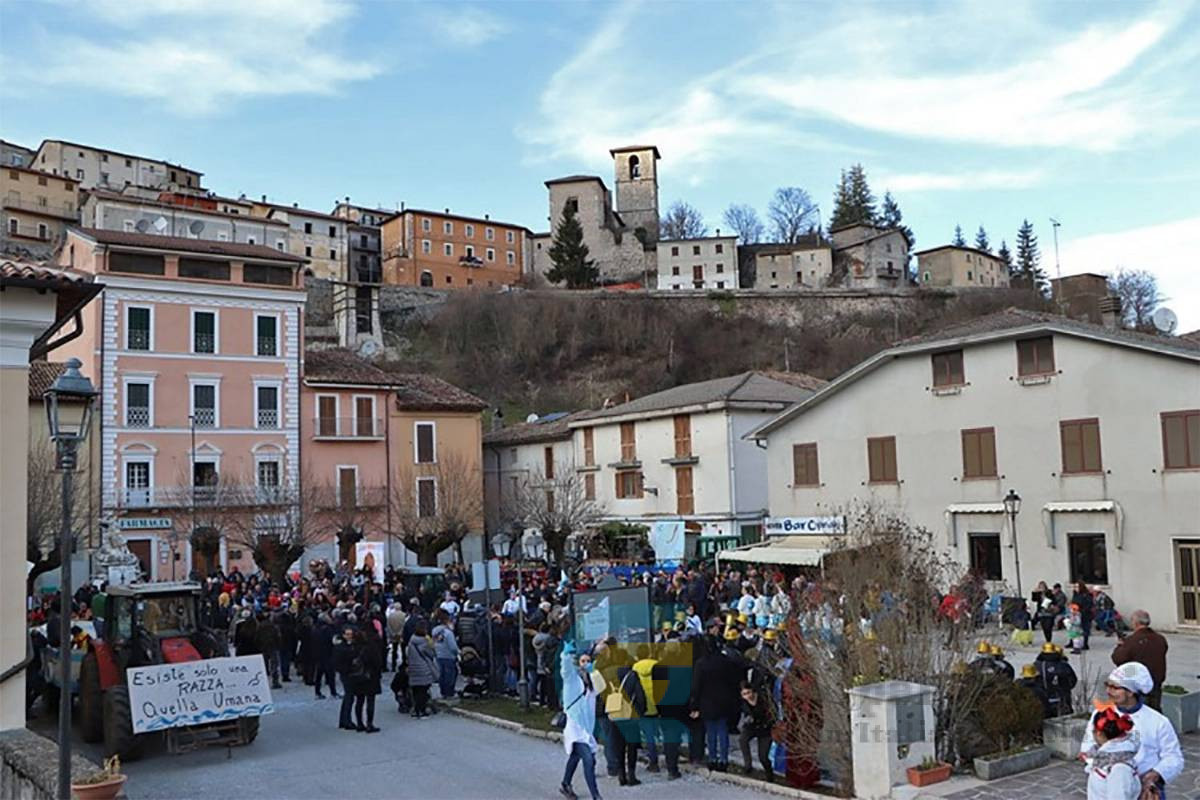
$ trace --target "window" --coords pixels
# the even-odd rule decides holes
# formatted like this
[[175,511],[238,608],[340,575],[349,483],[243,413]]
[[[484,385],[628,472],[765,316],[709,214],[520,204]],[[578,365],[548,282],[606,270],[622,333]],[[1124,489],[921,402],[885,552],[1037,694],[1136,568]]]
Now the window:
[[583,442],[584,462],[585,466],[595,466],[594,436],[594,428],[585,428],[583,431]]
[[165,275],[165,262],[163,256],[136,253],[114,252],[108,256],[108,270],[115,272],[155,275]]
[[715,265],[715,269],[716,273],[724,273],[724,264],[719,262]]
[[354,428],[356,436],[365,437],[375,436],[375,398],[371,396],[355,396],[354,401]]
[[453,224],[446,220],[443,224],[443,233],[450,236],[453,232]]
[[1092,419],[1065,421],[1060,423],[1062,454],[1062,474],[1097,473],[1102,471],[1099,420]]
[[419,282],[421,287],[431,287],[434,285],[434,281],[432,273],[426,270],[427,271],[422,271]]
[[1031,376],[1051,374],[1055,371],[1052,337],[1041,337],[1017,342],[1018,360],[1018,376]]
[[495,233],[494,228],[486,227],[485,230],[485,239],[490,241],[495,239]]
[[436,447],[435,422],[417,422],[415,426],[415,455],[416,463],[436,463]]
[[1108,584],[1106,546],[1104,534],[1067,534],[1070,563],[1070,578],[1072,582],[1083,581],[1090,584]]
[[820,486],[818,458],[818,445],[815,443],[793,444],[793,486]]
[[253,245],[256,244],[256,238],[253,236],[248,236],[247,239],[247,244]]
[[275,429],[280,427],[280,414],[279,407],[280,391],[278,385],[257,385],[255,389],[256,419],[256,427],[260,429]]
[[515,264],[515,253],[510,250],[506,252],[506,263],[511,266]]
[[337,258],[337,251],[333,249],[330,249],[329,254],[329,259],[332,260],[336,260]]
[[674,450],[676,458],[689,458],[692,454],[692,445],[690,419],[690,415],[683,414],[673,416],[674,432]]
[[356,333],[372,334],[373,326],[373,295],[370,287],[355,287],[355,319]]
[[970,282],[973,278],[971,269],[967,271],[967,275],[966,277],[968,282]]
[[631,155],[629,159],[629,173],[630,179],[637,179],[641,177],[640,163],[640,158],[636,155]]
[[514,243],[515,239],[514,236],[514,232],[510,230],[511,231],[506,231],[506,242],[510,244]]
[[328,229],[328,236],[331,238],[337,238],[338,234],[336,226],[330,225]]
[[996,581],[1002,580],[1001,553],[1000,535],[996,533],[969,533],[969,548],[970,570],[985,580]]
[[427,232],[431,230],[431,220],[427,218],[422,218],[422,230]]
[[549,489],[545,491],[546,505],[546,510],[548,514],[553,514],[555,510],[555,502],[553,489]]
[[14,235],[18,234],[19,230],[19,222],[16,218],[10,217],[8,221],[8,229],[10,234]]
[[307,257],[311,257],[312,255],[312,247],[310,246],[305,246],[305,256]]
[[633,470],[616,472],[616,499],[640,499],[643,495],[643,490],[642,472]]
[[548,480],[553,480],[555,476],[555,469],[553,447],[547,445],[544,449],[544,467],[543,471],[544,477]]
[[147,351],[151,350],[153,345],[152,330],[152,311],[150,307],[136,306],[127,306],[127,330],[126,345],[129,350]]
[[207,381],[205,382],[191,382],[191,415],[196,428],[215,428],[219,426],[217,397],[218,391],[218,383]]
[[693,265],[693,272],[692,276],[694,281],[703,281],[703,265]]
[[493,262],[496,260],[495,255],[495,250],[492,248],[487,248],[485,252],[486,256],[486,260],[489,262]]
[[474,258],[474,247],[471,245],[466,245],[464,254],[466,258]]
[[[84,179],[84,169],[76,169],[76,178],[80,180]],[[39,181],[40,185],[45,185],[45,179],[41,178]]]
[[474,238],[474,225],[470,224],[464,224],[464,235],[468,238]]
[[682,467],[675,470],[675,483],[677,503],[677,514],[688,515],[695,513],[693,486],[693,472],[691,467]]
[[125,459],[125,505],[132,507],[142,507],[150,505],[152,501],[151,464],[148,460],[141,460],[133,461]]
[[417,507],[418,517],[423,518],[429,518],[436,515],[436,480],[433,478],[417,478]]
[[676,276],[680,275],[680,267],[678,266],[673,266],[672,269],[672,276]]
[[584,475],[584,483],[585,499],[593,501],[596,499],[596,494],[595,473],[588,473]]
[[579,207],[578,197],[569,197],[564,204],[564,212],[569,211],[573,213],[578,213]]
[[366,234],[360,234],[360,248],[364,249],[368,247],[368,238]]
[[965,429],[961,433],[962,440],[963,474],[964,479],[983,478],[995,478],[997,475],[994,428]]
[[[281,252],[285,252],[285,240],[279,239],[276,243],[276,249]],[[228,239],[228,235],[223,232],[218,234],[219,238],[222,238],[223,241]]]
[[431,254],[431,241],[427,239],[422,239],[421,244],[422,254]]
[[453,245],[450,243],[446,243],[443,245],[444,255],[446,256],[453,257]]
[[620,424],[620,460],[624,463],[631,463],[637,461],[635,431],[635,422],[624,422]]
[[869,482],[874,483],[898,483],[895,436],[890,437],[868,438]]
[[1177,469],[1200,468],[1200,410],[1185,411],[1165,413],[1161,414],[1164,465],[1164,469]]
[[37,228],[37,239],[45,241],[49,239],[49,227],[44,223],[38,223]]
[[677,246],[672,246],[671,249],[671,255],[674,256],[678,256],[679,254],[679,247]]
[[304,234],[313,234],[313,226],[311,222],[305,222],[304,225]]
[[260,498],[275,498],[279,493],[281,472],[279,459],[264,459],[258,461],[256,465],[256,472],[257,486]]
[[211,354],[217,352],[217,313],[213,311],[192,310],[192,352],[197,353],[204,353]]
[[358,505],[357,491],[357,466],[338,466],[338,506],[343,509],[353,509]]
[[196,460],[193,465],[193,486],[196,490],[196,497],[204,499],[214,499],[219,479],[216,461],[207,460],[203,461]]
[[338,397],[334,395],[318,395],[317,403],[316,436],[333,436],[337,434]]
[[181,278],[188,278],[226,281],[230,280],[231,270],[229,262],[204,259],[184,258],[179,258],[178,267],[178,273]]
[[725,282],[723,281],[717,281],[716,285],[717,289],[724,289],[725,287]]
[[699,245],[694,245],[692,249],[693,251],[693,255],[700,255],[701,251],[701,249]]
[[723,254],[723,243],[715,243],[715,254]]
[[279,355],[278,340],[278,320],[275,316],[256,315],[256,355],[261,356],[269,356],[273,357]]
[[125,396],[126,426],[132,428],[148,428],[153,426],[152,401],[152,385],[148,382],[129,381],[125,385]]
[[931,356],[933,375],[933,384],[935,388],[941,387],[960,386],[965,383],[963,358],[963,350],[955,350],[942,353],[936,353]]

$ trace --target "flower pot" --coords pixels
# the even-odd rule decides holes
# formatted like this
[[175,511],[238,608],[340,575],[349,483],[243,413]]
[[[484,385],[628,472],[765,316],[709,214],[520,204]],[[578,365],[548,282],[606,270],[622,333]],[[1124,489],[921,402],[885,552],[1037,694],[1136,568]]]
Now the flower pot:
[[984,780],[991,780],[1042,767],[1049,763],[1050,757],[1050,750],[1042,746],[1038,746],[1012,753],[977,757],[973,762],[976,776]]
[[910,784],[916,787],[922,787],[941,782],[949,778],[952,769],[950,764],[938,764],[937,766],[927,769],[922,769],[918,767],[907,767],[907,776]]
[[1195,691],[1182,694],[1178,694],[1163,692],[1161,696],[1162,713],[1169,719],[1176,732],[1181,735],[1200,729],[1200,691]]
[[1043,721],[1043,743],[1050,751],[1053,756],[1064,760],[1073,761],[1077,759],[1089,719],[1089,714],[1077,714],[1050,718]]
[[78,800],[112,800],[120,794],[127,780],[127,776],[122,774],[99,783],[75,784],[71,785],[72,792]]

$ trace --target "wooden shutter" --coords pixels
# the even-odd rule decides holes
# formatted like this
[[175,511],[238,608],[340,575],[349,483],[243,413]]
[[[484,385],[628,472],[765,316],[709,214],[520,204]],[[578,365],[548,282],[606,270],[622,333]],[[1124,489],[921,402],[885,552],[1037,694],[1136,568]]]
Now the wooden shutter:
[[793,486],[819,486],[818,449],[816,442],[793,445],[793,467],[794,473]]
[[595,463],[594,446],[594,428],[586,428],[583,430],[584,454],[584,464],[587,466],[593,466]]
[[692,455],[691,429],[690,426],[690,415],[675,415],[673,419],[674,425],[675,458],[686,458]]
[[336,435],[337,429],[337,398],[333,396],[319,396],[318,404],[317,435],[328,436]]
[[434,425],[431,423],[416,423],[416,435],[417,463],[433,463],[435,458]]
[[689,515],[694,513],[693,472],[691,467],[683,467],[675,469],[677,504],[677,513],[681,515]]
[[584,476],[585,499],[594,501],[596,498],[596,494],[595,473],[589,473]]
[[963,478],[971,478],[993,477],[997,476],[996,463],[994,428],[984,428],[982,429],[970,429],[962,431],[963,469]]
[[544,475],[547,480],[554,480],[554,460],[553,447],[549,446],[544,448]]
[[636,451],[635,426],[634,422],[625,422],[620,424],[621,448],[621,462],[628,463],[636,461],[637,456]]
[[357,397],[355,400],[355,415],[356,435],[361,436],[376,436],[374,428],[374,400],[370,397]]
[[869,482],[897,482],[897,471],[895,441],[895,437],[880,437],[868,439],[869,473]]
[[341,508],[346,509],[350,509],[356,507],[357,503],[357,471],[352,468],[343,467],[339,469],[339,503]]

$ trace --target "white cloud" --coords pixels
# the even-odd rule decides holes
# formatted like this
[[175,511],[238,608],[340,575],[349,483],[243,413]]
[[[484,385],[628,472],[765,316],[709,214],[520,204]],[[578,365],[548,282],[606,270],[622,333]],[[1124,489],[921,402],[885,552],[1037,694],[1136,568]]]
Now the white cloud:
[[1200,252],[1200,215],[1176,221],[1063,241],[1061,258],[1064,274],[1087,272],[1110,274],[1120,268],[1144,269],[1156,274],[1160,291],[1166,299],[1165,304],[1179,316],[1179,331],[1184,332],[1200,328],[1200,272],[1196,266],[1195,254]]
[[442,40],[454,46],[469,47],[476,47],[498,38],[508,32],[510,27],[506,21],[495,15],[480,8],[465,6],[448,6],[431,16],[430,21],[435,32]]
[[887,191],[902,192],[1014,189],[1026,188],[1040,183],[1044,176],[1043,169],[1013,171],[991,170],[944,173],[927,172],[892,174],[883,173],[872,181]]
[[[39,49],[39,63],[24,70],[21,78],[36,85],[80,88],[155,101],[180,115],[199,116],[221,111],[237,101],[264,96],[335,94],[344,83],[372,78],[381,68],[367,60],[340,55],[331,41],[332,30],[350,17],[353,7],[339,0],[156,0],[134,3],[103,0],[87,6],[71,5],[76,23],[85,22],[104,32],[86,35],[59,33]],[[12,70],[15,61],[8,58],[5,66]]]

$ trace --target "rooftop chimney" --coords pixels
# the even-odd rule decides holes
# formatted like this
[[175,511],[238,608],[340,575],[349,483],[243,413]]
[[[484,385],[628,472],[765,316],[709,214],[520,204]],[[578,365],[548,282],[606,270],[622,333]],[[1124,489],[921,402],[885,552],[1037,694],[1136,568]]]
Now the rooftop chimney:
[[448,207],[444,209],[444,213],[447,214],[451,213],[450,212],[450,210]]
[[1113,296],[1108,296],[1099,300],[1098,308],[1103,326],[1109,329],[1117,330],[1121,328],[1121,302],[1119,297]]
[[486,220],[490,220],[490,215],[485,213],[484,218]]
[[265,194],[261,195],[261,202],[265,204],[267,201],[267,196],[268,195]]

